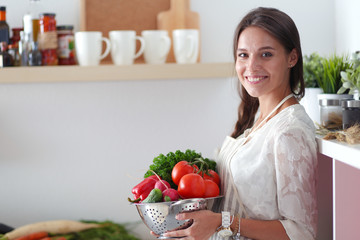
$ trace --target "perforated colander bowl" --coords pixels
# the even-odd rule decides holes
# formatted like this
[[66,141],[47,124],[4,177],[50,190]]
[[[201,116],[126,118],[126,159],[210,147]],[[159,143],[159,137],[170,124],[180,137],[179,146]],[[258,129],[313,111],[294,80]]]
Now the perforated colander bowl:
[[159,235],[158,239],[168,239],[165,237],[161,235],[168,231],[178,229],[186,228],[191,224],[191,220],[187,220],[183,221],[175,218],[176,215],[181,212],[202,210],[207,209],[218,213],[218,207],[220,203],[222,196],[211,198],[199,198],[187,199],[178,201],[170,202],[144,203],[132,203],[132,205],[135,205],[142,220],[149,229],[155,233]]

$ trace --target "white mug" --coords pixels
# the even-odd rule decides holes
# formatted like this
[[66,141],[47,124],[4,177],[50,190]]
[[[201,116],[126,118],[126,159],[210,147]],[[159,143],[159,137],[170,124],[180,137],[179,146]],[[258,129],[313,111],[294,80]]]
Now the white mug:
[[199,30],[195,29],[176,29],[172,31],[173,39],[173,46],[174,54],[176,62],[181,64],[186,63],[196,63],[197,60],[199,55]]
[[[144,51],[145,46],[145,42],[143,38],[139,36],[136,36],[136,31],[130,30],[115,30],[109,32],[109,35],[112,47],[111,50],[111,54],[112,60],[115,65],[129,65],[133,64],[134,60],[140,56]],[[140,49],[136,53],[136,40],[140,40]]]
[[[76,57],[78,62],[80,66],[94,66],[99,65],[101,59],[105,58],[110,52],[111,44],[108,38],[102,37],[102,32],[98,31],[81,31],[75,33],[75,43]],[[102,50],[102,41],[106,42],[106,48],[103,54],[101,54]]]
[[141,34],[145,41],[145,45],[144,56],[145,62],[151,64],[161,64],[165,63],[167,57],[171,46],[171,41],[167,31],[165,30],[145,30],[141,32]]

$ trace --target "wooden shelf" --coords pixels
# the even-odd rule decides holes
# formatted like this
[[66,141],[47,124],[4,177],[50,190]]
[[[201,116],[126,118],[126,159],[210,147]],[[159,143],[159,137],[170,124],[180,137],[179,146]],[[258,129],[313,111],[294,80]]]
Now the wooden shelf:
[[222,78],[233,77],[235,76],[234,65],[233,63],[210,63],[182,64],[171,63],[167,64],[154,65],[148,64],[135,64],[127,66],[103,65],[91,67],[71,66],[55,66],[33,67],[16,67],[0,68],[0,83],[28,83],[51,82],[71,82],[108,81],[131,80],[164,79],[180,79],[203,78]]

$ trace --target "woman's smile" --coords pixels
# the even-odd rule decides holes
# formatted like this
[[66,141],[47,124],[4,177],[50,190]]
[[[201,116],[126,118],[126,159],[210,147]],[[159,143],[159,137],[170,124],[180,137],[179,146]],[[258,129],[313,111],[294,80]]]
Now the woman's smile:
[[256,84],[261,82],[267,79],[267,76],[245,76],[245,79],[252,84]]

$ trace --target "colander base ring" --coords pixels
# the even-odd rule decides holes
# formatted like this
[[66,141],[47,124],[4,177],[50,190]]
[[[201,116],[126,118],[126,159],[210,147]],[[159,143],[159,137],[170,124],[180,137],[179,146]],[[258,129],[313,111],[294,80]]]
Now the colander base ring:
[[160,236],[156,238],[158,239],[179,239],[184,237],[168,237],[160,235]]

